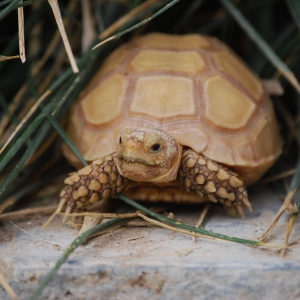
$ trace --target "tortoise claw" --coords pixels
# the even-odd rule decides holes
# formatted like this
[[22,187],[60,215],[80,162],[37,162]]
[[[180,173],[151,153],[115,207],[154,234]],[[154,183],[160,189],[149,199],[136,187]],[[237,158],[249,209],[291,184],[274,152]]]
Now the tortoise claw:
[[64,224],[65,224],[72,210],[72,207],[69,205],[68,205],[65,211],[65,213],[62,221],[63,223]]
[[247,207],[250,212],[252,212],[252,208],[251,204],[248,199],[249,198],[244,198],[243,201],[244,205]]
[[243,207],[241,205],[237,205],[236,208],[239,215],[244,219],[245,219],[245,215]]

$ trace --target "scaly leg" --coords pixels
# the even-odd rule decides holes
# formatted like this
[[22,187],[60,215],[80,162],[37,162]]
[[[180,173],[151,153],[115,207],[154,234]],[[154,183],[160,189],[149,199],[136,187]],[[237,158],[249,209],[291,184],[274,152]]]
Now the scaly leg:
[[197,153],[191,150],[184,150],[180,167],[178,173],[178,180],[181,187],[184,190],[198,194],[200,197],[205,198],[213,202],[218,202],[222,203],[231,215],[245,217],[243,208],[244,204],[251,212],[252,210],[251,205],[249,201],[246,189],[242,181],[236,177],[234,173],[225,167],[211,160],[205,156]]
[[94,161],[89,165],[72,174],[70,177],[66,178],[64,182],[67,186],[60,192],[60,203],[54,215],[58,213],[66,206],[66,215],[63,221],[65,221],[68,214],[72,212],[77,212],[84,211],[88,203],[94,203],[103,199],[106,199],[112,195],[121,191],[128,186],[129,180],[121,175],[120,175],[116,166],[116,154],[114,153],[103,158]]

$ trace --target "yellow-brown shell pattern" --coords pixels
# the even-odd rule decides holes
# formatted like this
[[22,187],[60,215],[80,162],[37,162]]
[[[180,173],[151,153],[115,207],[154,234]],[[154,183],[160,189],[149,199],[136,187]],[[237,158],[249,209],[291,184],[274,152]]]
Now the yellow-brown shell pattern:
[[[116,151],[120,133],[123,128],[152,127],[167,131],[177,139],[180,144],[206,156],[212,160],[230,167],[247,186],[260,178],[281,153],[281,144],[272,104],[259,78],[226,46],[217,39],[199,35],[187,35],[181,36],[154,33],[138,38],[114,51],[103,64],[74,107],[68,129],[69,134],[88,162]],[[64,145],[64,153],[72,164],[79,166],[79,162],[73,153]]]

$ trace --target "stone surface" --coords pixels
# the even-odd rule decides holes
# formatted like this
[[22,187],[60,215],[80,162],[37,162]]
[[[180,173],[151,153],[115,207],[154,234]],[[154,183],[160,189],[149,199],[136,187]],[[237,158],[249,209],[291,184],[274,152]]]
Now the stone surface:
[[[46,289],[40,299],[203,299],[300,299],[300,247],[298,243],[289,250],[284,258],[280,258],[277,250],[273,248],[259,248],[228,242],[198,238],[194,242],[189,236],[154,227],[146,227],[132,228],[128,227],[94,238],[73,253]],[[36,218],[29,220],[15,220],[14,223],[31,234],[50,241],[56,245],[36,238],[20,230],[8,222],[2,222],[0,229],[0,269],[21,300],[28,299],[41,281],[50,270],[76,236],[77,231],[61,224],[57,217],[44,231],[41,227],[46,218]],[[267,187],[259,186],[249,189],[253,207],[253,213],[247,213],[247,220],[230,218],[221,207],[214,208],[205,229],[233,236],[257,240],[268,226],[281,204],[279,198]],[[203,206],[173,208],[175,217],[194,225]],[[288,217],[284,215],[273,232],[269,242],[282,244]],[[299,238],[300,221],[296,222],[290,241]],[[0,286],[0,300],[11,299]]]

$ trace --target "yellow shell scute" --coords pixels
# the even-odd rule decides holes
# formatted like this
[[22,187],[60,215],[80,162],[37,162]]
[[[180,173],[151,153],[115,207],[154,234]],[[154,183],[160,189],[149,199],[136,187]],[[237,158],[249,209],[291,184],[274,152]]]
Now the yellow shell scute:
[[206,60],[201,54],[196,51],[180,51],[182,52],[166,51],[148,50],[144,50],[139,52],[133,59],[130,64],[131,70],[136,73],[165,71],[176,72],[184,72],[188,74],[199,74],[203,72],[206,68]]
[[231,142],[231,138],[233,138],[229,135],[223,134],[213,134],[209,142],[209,146],[202,153],[206,156],[210,158],[211,160],[228,165],[234,165],[236,164]]
[[270,125],[268,121],[265,117],[263,117],[258,119],[252,132],[251,136],[252,144],[255,145],[255,155],[259,161],[260,157],[261,157],[261,153],[264,153],[264,157],[267,158],[273,155],[274,151],[274,147],[272,141],[272,133],[270,129]]
[[[200,153],[204,151],[207,147],[209,143],[210,137],[210,133],[208,129],[204,126],[202,126],[200,122],[197,122],[197,124],[193,123],[186,124],[186,122],[182,128],[175,130],[171,130],[169,131],[172,136],[182,145],[189,147],[193,149],[197,152]],[[196,143],[194,142],[197,141]]]
[[255,166],[256,162],[253,150],[250,139],[245,137],[244,135],[240,135],[242,136],[233,137],[232,142],[234,146],[235,144],[234,151],[234,156],[237,164],[242,165],[249,165],[251,164]]
[[104,78],[107,74],[121,68],[124,61],[128,55],[129,54],[129,50],[128,49],[124,47],[120,47],[110,55],[108,57],[104,62],[101,67],[96,73],[91,81],[86,88],[84,92],[83,96],[89,92]]
[[[130,110],[132,114],[136,113],[149,114],[159,119],[160,118],[172,117],[178,115],[193,115],[196,113],[195,108],[193,94],[194,89],[192,80],[188,78],[176,76],[177,77],[167,76],[148,76],[137,79],[133,99]],[[186,98],[182,101],[182,94]]]
[[133,44],[138,47],[152,48],[161,49],[171,49],[169,48],[180,50],[193,49],[197,48],[201,49],[204,48],[210,48],[211,44],[208,38],[204,36],[202,36],[195,34],[188,34],[183,36],[181,35],[170,35],[159,33],[153,33],[146,36],[143,36],[133,41]]
[[76,141],[79,146],[81,152],[84,153],[85,157],[85,159],[90,161],[91,160],[97,159],[99,156],[95,157],[95,146],[98,142],[98,135],[96,131],[94,130],[89,130],[89,128],[85,128],[82,133],[81,139],[79,139]]
[[121,114],[122,100],[124,93],[126,85],[126,79],[119,74],[115,74],[102,82],[101,84],[97,86],[82,100],[80,104],[84,114],[85,118],[90,124],[94,125],[98,125],[107,123],[117,118]]
[[255,109],[255,104],[243,93],[227,80],[220,76],[216,75],[207,79],[205,83],[206,87],[205,104],[205,119],[207,120],[216,127],[223,129],[228,129],[235,130],[243,128],[247,124]]
[[251,94],[258,100],[260,100],[263,94],[263,87],[261,82],[254,74],[254,73],[249,70],[250,69],[243,64],[238,58],[227,51],[223,51],[221,52],[217,52],[212,54],[217,63],[219,69],[229,74],[233,77]]
[[[158,33],[153,33],[139,37],[115,50],[103,63],[101,67],[74,106],[67,132],[88,162],[108,155],[116,151],[121,131],[125,128],[158,128],[171,134],[180,144],[206,156],[212,160],[225,165],[238,174],[240,179],[246,184],[252,183],[260,178],[267,169],[277,158],[281,152],[281,143],[272,104],[259,79],[228,47],[216,39],[199,35],[169,35]],[[80,163],[71,150],[64,143],[63,150],[65,155],[72,164],[79,168]],[[169,198],[169,194],[165,197],[179,202],[190,198],[193,194],[177,192],[177,196]],[[144,194],[152,200],[161,198],[163,193],[148,190]],[[137,189],[135,199],[140,199],[140,193]],[[199,197],[195,194],[195,201],[199,201]],[[106,175],[111,178],[112,171]]]

